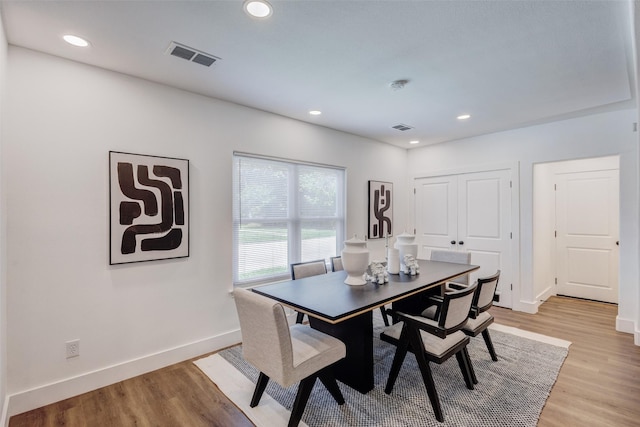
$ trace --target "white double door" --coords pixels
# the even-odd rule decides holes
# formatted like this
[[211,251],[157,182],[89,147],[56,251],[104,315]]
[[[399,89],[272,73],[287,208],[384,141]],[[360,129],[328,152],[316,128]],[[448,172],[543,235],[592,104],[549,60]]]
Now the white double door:
[[556,210],[557,290],[558,294],[614,303],[618,303],[618,263],[619,251],[618,247],[619,219],[619,170],[600,170],[560,174],[556,174]]
[[415,210],[416,236],[419,246],[419,257],[428,260],[432,249],[436,249],[471,252],[471,264],[480,265],[480,269],[473,273],[470,278],[470,283],[481,277],[493,274],[499,269],[501,273],[498,290],[501,300],[495,304],[505,307],[512,307],[512,274],[511,185],[511,169],[504,169],[415,179]]

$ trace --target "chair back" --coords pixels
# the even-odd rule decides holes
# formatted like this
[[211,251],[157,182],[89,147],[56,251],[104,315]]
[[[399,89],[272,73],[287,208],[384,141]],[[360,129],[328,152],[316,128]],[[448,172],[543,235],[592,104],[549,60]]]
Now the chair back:
[[[465,264],[470,264],[471,256],[470,252],[449,251],[445,250],[432,250],[430,256],[430,260],[435,261],[448,262],[452,263]],[[465,275],[454,279],[456,283],[467,285],[469,284],[469,275]]]
[[337,271],[341,271],[344,269],[342,263],[341,256],[337,256],[335,257],[330,257],[332,273],[333,272]]
[[443,296],[442,306],[438,322],[439,327],[446,330],[447,334],[460,329],[465,325],[469,316],[477,285],[475,284],[458,291],[447,293]]
[[477,283],[477,290],[472,304],[475,310],[476,309],[478,314],[487,310],[493,305],[494,296],[499,282],[500,270],[499,270],[494,274],[484,278],[478,278]]
[[233,293],[239,319],[242,338],[242,349],[244,359],[259,370],[279,382],[284,376],[285,370],[293,368],[293,354],[291,338],[289,327],[283,306],[275,300],[242,288],[236,288]]
[[326,263],[324,259],[311,261],[291,264],[291,276],[293,280],[299,279],[303,278],[327,273]]

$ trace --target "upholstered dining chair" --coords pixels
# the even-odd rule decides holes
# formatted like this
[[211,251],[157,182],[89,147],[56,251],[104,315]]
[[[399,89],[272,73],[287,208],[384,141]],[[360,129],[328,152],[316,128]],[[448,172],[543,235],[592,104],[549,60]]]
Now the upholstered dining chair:
[[438,319],[434,320],[419,316],[398,312],[394,313],[399,322],[383,330],[380,336],[382,340],[395,344],[397,347],[385,388],[385,393],[391,394],[408,350],[413,352],[416,358],[426,390],[437,420],[443,423],[444,417],[430,367],[429,362],[441,364],[455,354],[467,388],[473,390],[475,376],[470,358],[466,347],[470,340],[461,330],[467,322],[476,287],[475,284],[464,289],[445,294],[442,298],[442,303]]
[[[331,257],[330,260],[332,272],[339,271],[343,270],[343,266],[341,258],[341,256],[337,256],[335,257]],[[385,306],[381,306],[380,309],[383,321],[385,325],[385,326],[389,326],[389,322],[387,316],[387,312]]]
[[[470,264],[471,258],[471,254],[468,252],[453,251],[443,250],[432,250],[430,256],[430,260],[462,264]],[[459,283],[465,285],[469,285],[469,275],[465,275],[460,277],[456,278],[454,283]]]
[[[462,332],[471,337],[475,337],[481,333],[490,355],[493,361],[498,361],[497,355],[494,348],[488,328],[494,321],[493,316],[487,311],[492,307],[500,276],[500,269],[495,274],[482,278],[478,278],[467,323],[462,327]],[[433,296],[429,299],[434,303],[422,312],[422,316],[432,319],[437,319],[442,306],[442,298],[437,296]],[[454,291],[466,288],[462,285],[452,284],[451,291],[456,292]],[[474,383],[478,383],[475,373],[472,371]]]
[[331,369],[332,365],[346,356],[346,345],[338,339],[304,325],[296,324],[289,327],[283,306],[277,301],[242,288],[234,290],[234,297],[239,319],[242,338],[242,354],[244,359],[260,371],[250,406],[257,407],[270,378],[285,388],[300,382],[288,424],[291,427],[299,424],[317,377],[318,377],[339,405],[343,405],[344,399]]
[[331,271],[333,272],[337,271],[341,271],[344,269],[343,266],[341,256],[330,257]]
[[[327,269],[326,264],[324,259],[317,260],[297,263],[292,263],[290,266],[291,270],[291,274],[292,280],[300,279],[308,277],[327,273]],[[296,318],[296,323],[303,323],[304,314],[299,312],[298,311]]]

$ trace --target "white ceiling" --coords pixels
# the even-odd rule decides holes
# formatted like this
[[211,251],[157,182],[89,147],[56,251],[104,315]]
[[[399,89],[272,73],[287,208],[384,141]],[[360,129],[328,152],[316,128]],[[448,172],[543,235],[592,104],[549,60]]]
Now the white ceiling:
[[[0,1],[8,43],[135,76],[210,96],[408,148],[408,140],[421,140],[420,146],[508,129],[606,109],[634,107],[635,95],[630,8],[628,1],[386,1],[272,0],[273,16],[261,21],[244,14],[241,0],[211,1]],[[189,62],[165,53],[171,40],[222,58],[210,68]],[[63,42],[61,36],[68,33],[84,36],[93,44],[89,49],[77,49]],[[388,85],[397,78],[410,80],[404,89],[393,91]],[[414,127],[403,133],[391,127],[400,123]],[[463,123],[455,118],[465,112],[473,116]],[[322,116],[311,117],[308,110],[321,109]]]

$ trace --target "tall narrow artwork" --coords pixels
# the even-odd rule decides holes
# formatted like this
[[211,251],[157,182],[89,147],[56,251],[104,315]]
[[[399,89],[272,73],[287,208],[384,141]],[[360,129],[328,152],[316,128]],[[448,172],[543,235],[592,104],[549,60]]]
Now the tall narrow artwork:
[[189,256],[189,160],[110,151],[109,155],[110,161],[110,265],[127,263],[185,257]]
[[393,183],[374,181],[369,181],[369,206],[368,229],[368,238],[371,239],[387,237],[392,235],[393,209]]

